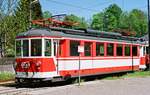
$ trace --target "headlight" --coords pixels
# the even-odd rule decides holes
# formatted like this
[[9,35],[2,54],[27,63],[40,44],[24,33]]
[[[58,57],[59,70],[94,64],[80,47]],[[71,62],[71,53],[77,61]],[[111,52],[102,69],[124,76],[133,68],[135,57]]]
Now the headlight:
[[36,64],[37,68],[38,67],[41,65],[41,61],[38,61]]
[[41,61],[38,61],[36,64],[37,69],[40,69],[41,63]]
[[21,67],[26,69],[30,67],[30,63],[28,62],[22,62],[21,65]]

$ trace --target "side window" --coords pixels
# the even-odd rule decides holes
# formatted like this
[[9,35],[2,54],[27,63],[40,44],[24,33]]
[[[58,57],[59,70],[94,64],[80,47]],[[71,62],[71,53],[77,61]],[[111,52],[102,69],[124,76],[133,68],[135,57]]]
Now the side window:
[[23,40],[23,56],[29,56],[29,41],[27,40]]
[[91,56],[91,45],[93,45],[89,42],[85,42],[84,47],[84,55],[87,56]]
[[113,49],[114,51],[114,44],[110,43],[108,43],[107,46],[107,56],[113,56],[114,54]]
[[104,43],[96,43],[96,56],[104,56]]
[[130,45],[126,45],[125,48],[125,56],[130,56]]
[[21,56],[21,40],[16,40],[16,56]]
[[49,39],[45,39],[45,56],[51,56],[51,40]]
[[133,56],[137,56],[137,51],[138,53],[137,49],[137,46],[132,46],[132,54]]
[[80,46],[80,42],[78,41],[70,41],[70,56],[79,56],[78,49],[79,44]]
[[117,46],[117,56],[123,56],[123,45],[119,44]]

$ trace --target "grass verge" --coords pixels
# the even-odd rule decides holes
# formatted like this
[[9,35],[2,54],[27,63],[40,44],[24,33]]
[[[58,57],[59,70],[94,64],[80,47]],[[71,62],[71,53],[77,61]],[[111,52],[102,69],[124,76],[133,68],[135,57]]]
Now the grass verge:
[[10,80],[14,80],[15,76],[14,73],[10,72],[0,72],[0,82],[9,81]]
[[139,71],[132,73],[128,73],[124,76],[121,77],[146,77],[150,76],[150,71]]
[[120,75],[116,74],[111,76],[106,77],[103,79],[113,80],[118,79],[131,78],[145,77],[146,77],[150,76],[150,71],[135,71],[137,72],[132,72]]

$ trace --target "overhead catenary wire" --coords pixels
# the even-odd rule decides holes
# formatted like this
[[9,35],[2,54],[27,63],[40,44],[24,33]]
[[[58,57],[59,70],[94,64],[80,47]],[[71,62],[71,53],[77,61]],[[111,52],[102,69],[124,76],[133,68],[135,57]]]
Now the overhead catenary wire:
[[[59,13],[64,14],[71,14],[75,12],[76,12],[75,10],[78,9],[80,9],[80,11],[81,13],[81,11],[90,12],[92,13],[90,14],[95,14],[101,12],[105,11],[104,10],[102,11],[100,7],[104,5],[106,6],[106,4],[109,4],[108,6],[111,4],[109,3],[114,4],[115,4],[115,1],[117,0],[111,0],[103,2],[98,4],[98,3],[94,5],[89,6],[88,8],[86,7],[84,7],[70,3],[68,3],[56,0],[46,0],[52,3],[64,6],[68,7],[66,9],[64,10],[60,10],[62,11],[53,9],[52,8],[53,14],[61,14]],[[138,6],[132,9],[138,9],[145,10],[146,6],[145,5],[143,6],[139,6],[138,8]],[[123,11],[127,11],[125,9],[125,0],[122,0],[122,7],[121,7]],[[129,13],[131,10],[128,10]],[[74,8],[76,9],[74,10],[75,9],[72,9],[73,8]],[[71,8],[70,8],[69,7],[73,7]],[[70,9],[71,9],[71,10],[70,12]],[[79,10],[78,10],[77,10],[78,12]]]
[[[94,12],[98,12],[101,10],[91,9],[93,8],[104,5],[109,3],[113,3],[113,1],[112,0],[105,2],[100,3],[95,5],[89,6],[89,8],[85,7],[83,7],[76,5],[68,3],[66,3],[54,0],[46,0],[52,2],[53,3],[62,5],[72,7],[83,10]],[[125,6],[125,2],[126,1],[122,0],[122,7],[124,10]],[[142,8],[146,8],[146,6],[142,6],[138,7],[135,8],[139,9]]]
[[114,2],[111,0],[107,1],[101,3],[98,3],[94,5],[89,6],[91,9],[93,7],[94,8],[105,5],[106,4]]
[[97,10],[89,8],[79,6],[67,3],[56,1],[52,0],[48,0],[48,1],[52,1],[50,2],[58,4],[68,6],[80,9],[88,11],[92,11],[93,13],[93,11],[98,12],[100,10]]

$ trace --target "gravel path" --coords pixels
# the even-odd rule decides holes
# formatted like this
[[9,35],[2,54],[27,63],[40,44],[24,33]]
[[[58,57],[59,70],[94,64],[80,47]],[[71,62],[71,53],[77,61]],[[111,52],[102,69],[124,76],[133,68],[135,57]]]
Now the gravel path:
[[147,78],[129,78],[125,79],[111,80],[101,80],[93,81],[89,82],[81,83],[81,86],[76,85],[78,84],[62,86],[54,87],[47,87],[44,89],[40,89],[42,90],[28,92],[28,94],[26,95],[150,95],[150,77],[145,77]]

